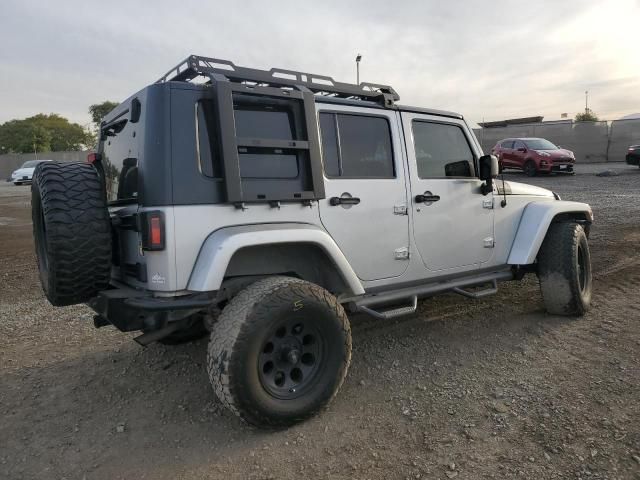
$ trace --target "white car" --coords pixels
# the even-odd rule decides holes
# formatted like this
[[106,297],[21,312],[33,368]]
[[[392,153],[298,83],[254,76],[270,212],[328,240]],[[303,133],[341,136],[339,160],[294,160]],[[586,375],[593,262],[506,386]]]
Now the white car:
[[33,175],[35,169],[38,164],[44,162],[50,162],[53,160],[32,160],[26,162],[18,169],[14,171],[11,175],[11,180],[15,185],[19,185],[23,183],[31,182]]

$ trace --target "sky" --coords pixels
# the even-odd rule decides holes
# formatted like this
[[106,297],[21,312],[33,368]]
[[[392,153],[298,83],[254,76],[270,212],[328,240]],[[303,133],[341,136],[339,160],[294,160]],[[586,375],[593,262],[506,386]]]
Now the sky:
[[121,101],[155,80],[190,54],[231,60],[238,65],[260,68],[277,67],[326,75],[340,81],[355,82],[355,56],[362,53],[361,80],[392,85],[400,95],[402,104],[457,111],[473,122],[542,115],[548,120],[558,119],[565,112],[571,117],[584,109],[585,91],[589,90],[589,106],[600,118],[611,120],[640,111],[640,56],[638,34],[640,0],[449,0],[288,1],[104,0],[67,0],[60,2],[41,0],[1,0],[0,11],[0,123],[41,113],[57,113],[83,125],[89,124],[88,106],[106,100]]

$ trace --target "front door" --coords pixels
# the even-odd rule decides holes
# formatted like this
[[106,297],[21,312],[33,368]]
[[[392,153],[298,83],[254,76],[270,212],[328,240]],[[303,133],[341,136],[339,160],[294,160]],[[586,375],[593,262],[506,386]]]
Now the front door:
[[474,151],[471,135],[464,121],[428,115],[403,112],[402,116],[411,182],[414,242],[426,268],[435,272],[449,271],[453,273],[476,269],[491,259],[494,245],[493,230],[493,194],[481,195],[482,182],[476,177],[478,149]]
[[399,118],[396,112],[330,105],[318,104],[324,169],[326,198],[319,202],[322,223],[342,251],[361,280],[368,281],[400,276],[408,267],[409,225],[407,211],[407,196],[399,126]]

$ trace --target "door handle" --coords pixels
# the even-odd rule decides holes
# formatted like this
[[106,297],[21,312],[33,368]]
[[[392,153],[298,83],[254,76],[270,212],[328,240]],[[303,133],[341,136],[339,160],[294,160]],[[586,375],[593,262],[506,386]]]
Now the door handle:
[[431,203],[439,201],[441,197],[438,195],[434,195],[429,192],[425,192],[425,194],[419,194],[415,196],[415,202],[418,203]]
[[331,198],[330,199],[330,205],[334,206],[343,205],[356,205],[360,203],[360,198],[354,197],[333,197]]

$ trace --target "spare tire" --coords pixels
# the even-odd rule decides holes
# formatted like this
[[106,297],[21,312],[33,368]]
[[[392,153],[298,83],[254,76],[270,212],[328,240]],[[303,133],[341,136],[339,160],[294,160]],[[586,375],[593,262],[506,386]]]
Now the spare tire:
[[90,164],[74,163],[42,162],[38,165],[34,173],[32,184],[32,216],[35,247],[40,279],[46,297],[54,306],[66,306],[85,302],[96,296],[98,292],[108,287],[111,269],[111,228],[105,190],[96,169]]

